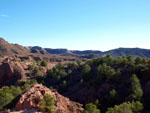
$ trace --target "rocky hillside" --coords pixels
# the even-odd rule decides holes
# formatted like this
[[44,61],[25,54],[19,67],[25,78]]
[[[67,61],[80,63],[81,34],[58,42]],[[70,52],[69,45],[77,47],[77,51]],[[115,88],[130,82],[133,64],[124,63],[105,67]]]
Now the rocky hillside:
[[81,104],[74,102],[71,101],[67,98],[61,95],[57,92],[56,91],[52,91],[49,89],[39,84],[36,84],[34,85],[28,90],[24,93],[22,94],[16,105],[15,110],[19,110],[32,109],[34,108],[37,109],[39,108],[40,100],[43,99],[46,94],[48,94],[52,96],[53,98],[54,96],[55,105],[53,107],[53,112],[56,113],[82,113],[83,109]]
[[[33,78],[40,75],[40,76],[44,76],[45,75],[47,70],[50,69],[58,63],[56,62],[45,61],[43,58],[37,57],[23,57],[17,56],[13,56],[11,57],[4,57],[0,58],[0,86],[7,85],[12,85],[16,83],[17,83],[18,79],[19,81],[24,80],[26,80],[32,78]],[[46,62],[45,65],[42,65],[41,62]]]
[[30,51],[22,46],[17,44],[11,44],[6,41],[2,38],[0,38],[0,54],[1,56],[8,55],[13,55],[17,54],[22,55],[26,55],[30,53]]

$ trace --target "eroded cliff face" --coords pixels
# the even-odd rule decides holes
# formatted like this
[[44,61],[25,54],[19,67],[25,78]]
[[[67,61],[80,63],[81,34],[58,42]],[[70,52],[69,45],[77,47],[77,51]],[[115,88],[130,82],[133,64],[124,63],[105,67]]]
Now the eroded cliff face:
[[82,113],[83,111],[82,105],[78,103],[70,101],[69,99],[61,95],[57,92],[56,91],[52,91],[46,87],[39,84],[36,84],[33,86],[28,90],[24,93],[23,93],[21,97],[18,101],[16,105],[15,110],[34,109],[33,108],[37,109],[39,105],[39,100],[43,98],[46,94],[48,94],[54,97],[55,102],[54,109],[53,108],[54,113]]
[[23,79],[25,77],[25,73],[24,69],[20,63],[16,61],[10,61],[10,59],[5,59],[2,63],[1,61],[0,70],[0,84],[6,83],[7,82],[11,82]]

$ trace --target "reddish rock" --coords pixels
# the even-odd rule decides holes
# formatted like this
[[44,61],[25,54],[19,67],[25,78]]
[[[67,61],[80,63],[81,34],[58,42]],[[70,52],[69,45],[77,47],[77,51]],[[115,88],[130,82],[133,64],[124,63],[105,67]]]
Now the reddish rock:
[[46,87],[43,86],[39,84],[35,84],[37,85],[32,86],[29,90],[24,93],[19,100],[16,105],[15,110],[34,109],[33,108],[37,109],[39,105],[39,99],[42,99],[46,93],[47,94],[48,94],[53,96],[55,100],[55,104],[56,103],[54,107],[54,113],[82,113],[83,109],[81,104],[74,102],[71,101],[67,98],[61,95],[57,92],[56,91],[52,91]]
[[2,62],[2,64],[0,66],[0,83],[5,83],[12,80],[14,81],[19,80],[23,78],[24,78],[25,75],[24,70],[19,62],[10,62],[10,61],[9,57],[7,60],[6,58],[4,62]]

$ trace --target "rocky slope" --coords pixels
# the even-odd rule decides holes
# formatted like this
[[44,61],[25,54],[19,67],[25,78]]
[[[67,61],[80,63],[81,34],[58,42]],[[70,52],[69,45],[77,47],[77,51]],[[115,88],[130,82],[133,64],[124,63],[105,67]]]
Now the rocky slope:
[[54,109],[54,113],[81,113],[83,110],[82,105],[78,103],[70,101],[69,99],[61,95],[57,92],[56,91],[52,91],[46,87],[43,86],[39,84],[35,84],[35,85],[31,87],[31,88],[21,95],[21,97],[17,103],[15,109],[16,110],[33,109],[33,108],[37,109],[39,105],[39,101],[36,101],[43,98],[44,96],[44,95],[48,94],[54,97],[56,103],[55,104]]
[[17,54],[22,55],[26,55],[30,53],[30,51],[22,46],[17,44],[11,44],[6,41],[2,38],[0,38],[0,54],[1,56],[8,55],[13,55]]
[[17,82],[15,81],[23,79],[25,76],[25,72],[23,67],[22,66],[19,61],[16,61],[20,59],[15,59],[15,62],[14,59],[10,58],[6,58],[1,62],[0,67],[0,84],[9,83],[9,82],[12,83]]
[[0,57],[0,86],[7,85],[13,85],[18,81],[25,80],[36,77],[38,75],[43,76],[45,75],[47,70],[52,68],[52,67],[56,65],[56,63],[51,62],[47,61],[47,66],[45,67],[40,65],[40,62],[43,61],[43,58],[37,57],[23,57],[17,56],[13,56],[11,57]]

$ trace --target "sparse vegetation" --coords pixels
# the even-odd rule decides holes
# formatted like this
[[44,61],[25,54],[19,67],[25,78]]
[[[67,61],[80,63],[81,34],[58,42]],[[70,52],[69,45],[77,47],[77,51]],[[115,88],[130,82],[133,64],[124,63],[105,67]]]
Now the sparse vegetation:
[[53,108],[55,103],[54,97],[48,94],[47,93],[41,101],[40,99],[40,106],[39,107],[41,111],[46,112],[52,113],[53,112]]

